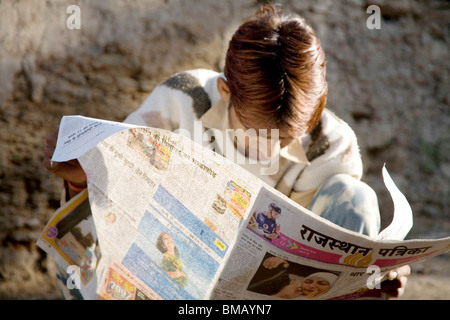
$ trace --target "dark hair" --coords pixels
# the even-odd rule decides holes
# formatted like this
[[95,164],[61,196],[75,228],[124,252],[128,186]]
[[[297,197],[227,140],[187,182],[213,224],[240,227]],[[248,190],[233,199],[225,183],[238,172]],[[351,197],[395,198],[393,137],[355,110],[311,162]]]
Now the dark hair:
[[[171,235],[165,232],[162,232],[158,237],[156,242],[156,246],[159,251],[164,254],[164,253],[168,251],[168,250],[164,243],[163,238],[164,235],[168,235],[171,237],[172,237]],[[176,257],[179,257],[179,252],[176,246],[174,244],[174,253]]]
[[259,9],[253,17],[242,24],[235,33],[230,41],[225,63],[225,73],[230,91],[230,103],[234,106],[237,115],[246,128],[263,129],[282,129],[294,138],[308,133],[315,127],[319,120],[326,103],[328,88],[326,80],[326,65],[324,52],[314,31],[302,18],[283,15],[277,7],[268,5]]

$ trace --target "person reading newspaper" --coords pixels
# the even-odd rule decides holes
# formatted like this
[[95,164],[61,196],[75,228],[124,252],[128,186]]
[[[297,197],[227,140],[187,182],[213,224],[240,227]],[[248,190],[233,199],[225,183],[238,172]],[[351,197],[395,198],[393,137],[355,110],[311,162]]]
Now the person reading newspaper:
[[[264,181],[306,208],[340,226],[373,237],[379,233],[380,217],[376,193],[362,181],[362,162],[355,134],[349,126],[326,107],[328,87],[326,79],[326,64],[324,51],[313,29],[301,17],[284,14],[277,6],[268,5],[259,9],[254,16],[243,23],[234,34],[227,50],[224,73],[201,69],[187,71],[176,74],[156,87],[139,109],[129,115],[124,122],[140,125],[190,133],[194,133],[200,120],[203,132],[214,133],[210,140],[217,143],[215,151],[227,157],[220,145],[221,133],[227,140],[229,130],[233,129],[232,143],[235,152],[256,160],[256,164],[245,167]],[[87,186],[86,174],[76,160],[61,163],[51,162],[57,138],[57,130],[47,138],[43,163],[47,169],[64,180],[67,201]],[[395,297],[403,293],[410,270],[409,266],[404,266],[388,273],[388,280],[382,283],[381,290]],[[260,169],[268,164],[277,164],[277,170],[264,175]]]

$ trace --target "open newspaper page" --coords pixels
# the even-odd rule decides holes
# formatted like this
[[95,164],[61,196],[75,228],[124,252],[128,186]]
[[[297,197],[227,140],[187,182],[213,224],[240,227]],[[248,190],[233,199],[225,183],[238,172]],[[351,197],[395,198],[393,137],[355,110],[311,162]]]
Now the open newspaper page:
[[64,282],[63,289],[68,292],[72,289],[79,290],[79,294],[86,299],[96,299],[95,293],[97,278],[95,271],[95,267],[101,259],[101,254],[94,223],[89,204],[87,189],[73,198],[67,203],[56,211],[48,223],[37,241],[37,245],[54,258],[57,268],[61,270],[61,274],[68,275],[62,279],[59,280]]
[[[235,241],[238,230],[263,182],[245,170],[208,149],[203,148],[184,137],[162,130],[137,127],[122,131],[107,126],[101,121],[86,122],[86,118],[68,116],[61,124],[61,146],[66,152],[55,152],[55,160],[63,161],[77,156],[88,177],[89,200],[99,252],[96,263],[91,268],[96,270],[96,277],[90,287],[89,298],[94,288],[99,298],[126,298],[135,299],[138,292],[139,298],[162,299],[206,299],[209,289],[216,280],[229,250]],[[69,123],[76,135],[66,130],[65,123]],[[57,234],[44,231],[43,238]],[[105,132],[114,134],[104,140]],[[75,121],[79,121],[81,126],[75,126]],[[90,131],[78,131],[80,127]]]
[[[84,298],[121,299],[327,299],[364,297],[368,286],[376,286],[387,271],[401,265],[408,264],[437,255],[449,249],[450,238],[437,240],[399,241],[408,232],[399,227],[399,223],[410,225],[408,213],[397,215],[388,230],[377,240],[341,228],[315,215],[292,201],[238,165],[180,135],[159,129],[139,127],[80,117],[63,117],[54,162],[78,158],[88,177],[88,191],[80,194],[55,213],[38,240],[38,245],[54,257],[59,266],[71,275],[66,281],[68,287],[77,287]],[[263,213],[273,203],[282,211],[278,219],[272,221]],[[307,284],[320,278],[322,289],[306,289]],[[395,194],[394,202],[400,202],[405,200]],[[271,227],[277,232],[266,234]]]
[[[388,271],[400,266],[426,259],[449,250],[450,239],[432,240],[377,240],[344,229],[314,215],[273,190],[263,187],[258,194],[245,229],[239,233],[239,241],[235,247],[216,287],[212,296],[216,299],[224,298],[251,299],[345,299],[383,298],[380,290],[368,290],[379,288],[379,284]],[[271,223],[267,217],[261,218],[273,202],[282,210],[276,220],[278,230],[277,236],[269,235],[259,221],[267,224]]]

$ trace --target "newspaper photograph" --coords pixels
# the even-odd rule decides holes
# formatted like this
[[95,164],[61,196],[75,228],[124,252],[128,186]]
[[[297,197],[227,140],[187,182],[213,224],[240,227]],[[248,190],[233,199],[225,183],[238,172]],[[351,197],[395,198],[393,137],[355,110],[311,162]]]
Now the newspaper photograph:
[[56,211],[37,241],[38,246],[54,258],[57,265],[68,275],[63,281],[69,289],[76,288],[84,299],[168,300],[181,299],[341,299],[383,298],[377,286],[389,270],[436,256],[450,250],[450,237],[431,240],[403,240],[412,226],[412,213],[409,205],[384,168],[382,174],[394,202],[393,222],[374,239],[342,228],[312,213],[233,162],[179,134],[159,129],[136,126],[77,116],[63,117],[53,161],[79,160],[88,178],[88,188]]

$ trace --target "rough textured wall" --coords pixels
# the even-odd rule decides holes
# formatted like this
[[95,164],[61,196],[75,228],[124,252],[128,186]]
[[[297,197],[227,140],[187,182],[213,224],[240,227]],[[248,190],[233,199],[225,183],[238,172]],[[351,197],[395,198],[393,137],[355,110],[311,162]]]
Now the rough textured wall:
[[[0,0],[0,178],[0,298],[58,298],[51,261],[33,244],[52,212],[58,207],[61,182],[46,171],[41,164],[45,138],[56,126],[63,115],[77,114],[119,121],[140,105],[155,85],[173,73],[186,69],[204,67],[221,71],[227,44],[235,28],[264,1],[244,0],[215,1],[211,0],[45,0]],[[303,15],[314,27],[325,49],[328,63],[329,96],[328,106],[351,125],[358,136],[365,167],[364,179],[378,192],[385,225],[391,221],[392,205],[381,179],[381,169],[384,162],[396,183],[411,203],[417,221],[411,237],[436,237],[449,235],[450,226],[450,73],[450,4],[446,1],[317,0],[280,0],[285,10]],[[368,30],[366,8],[371,4],[380,5],[382,15],[381,30]],[[77,4],[81,10],[81,30],[69,30],[66,26],[67,6]],[[421,266],[417,272],[442,272],[438,267]]]

